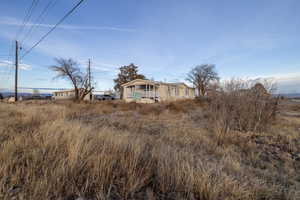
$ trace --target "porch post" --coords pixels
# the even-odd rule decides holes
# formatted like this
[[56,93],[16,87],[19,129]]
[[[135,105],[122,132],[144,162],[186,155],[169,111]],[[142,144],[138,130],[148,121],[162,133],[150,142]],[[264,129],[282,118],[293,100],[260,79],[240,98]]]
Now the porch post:
[[136,89],[136,85],[134,85],[134,90],[133,95],[134,99],[136,95],[135,93]]
[[147,98],[149,98],[149,84],[147,84]]
[[154,94],[154,100],[156,100],[156,87],[155,82],[153,86]]
[[148,98],[152,97],[150,95],[150,84],[148,84]]

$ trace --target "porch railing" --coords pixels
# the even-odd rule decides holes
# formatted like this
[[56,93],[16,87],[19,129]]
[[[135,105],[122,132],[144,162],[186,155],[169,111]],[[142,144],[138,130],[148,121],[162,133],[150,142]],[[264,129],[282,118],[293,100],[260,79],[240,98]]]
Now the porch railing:
[[144,98],[159,98],[159,96],[157,92],[151,91],[134,91],[136,92],[132,92],[127,95],[128,98],[133,98],[137,99]]

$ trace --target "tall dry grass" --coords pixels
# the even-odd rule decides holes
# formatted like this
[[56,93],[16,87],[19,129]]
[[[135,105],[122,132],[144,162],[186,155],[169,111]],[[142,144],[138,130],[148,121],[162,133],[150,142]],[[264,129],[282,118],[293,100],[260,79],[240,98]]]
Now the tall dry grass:
[[182,102],[145,105],[131,103],[111,102],[77,104],[68,102],[61,103],[39,102],[31,102],[15,104],[0,104],[0,199],[75,199],[79,197],[90,199],[197,199],[205,200],[232,199],[297,199],[299,195],[300,179],[299,134],[291,130],[300,125],[294,122],[287,123],[281,119],[264,132],[242,132],[233,129],[226,134],[222,146],[217,143],[218,133],[208,127],[211,118],[206,111],[208,104],[195,101],[184,101]]

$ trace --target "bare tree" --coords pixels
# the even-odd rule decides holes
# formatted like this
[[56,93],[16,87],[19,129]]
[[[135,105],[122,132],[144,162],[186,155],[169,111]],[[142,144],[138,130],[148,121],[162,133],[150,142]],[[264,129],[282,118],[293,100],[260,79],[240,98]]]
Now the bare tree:
[[219,77],[216,71],[215,70],[215,65],[211,64],[203,64],[195,67],[188,73],[186,80],[193,84],[198,90],[198,95],[202,94],[200,95],[204,96],[210,83],[210,82],[219,80]]
[[88,80],[88,75],[87,73],[83,73],[80,71],[79,64],[71,58],[67,59],[61,58],[56,58],[55,60],[57,63],[57,65],[54,65],[49,68],[58,74],[55,78],[60,78],[68,80],[71,82],[74,88],[75,96],[75,100],[83,100],[85,96],[89,94],[92,91],[93,87],[90,87]]

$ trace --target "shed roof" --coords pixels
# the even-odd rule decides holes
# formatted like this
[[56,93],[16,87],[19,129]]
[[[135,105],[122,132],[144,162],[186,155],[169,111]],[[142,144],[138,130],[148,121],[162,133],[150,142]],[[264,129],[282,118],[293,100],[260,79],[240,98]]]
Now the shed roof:
[[52,92],[55,93],[61,93],[70,92],[74,92],[74,89],[70,90],[64,90]]
[[[70,89],[68,90],[63,90],[52,92],[55,93],[62,93],[71,92],[75,92],[75,90],[74,89]],[[81,89],[81,91],[85,89],[83,88],[79,88],[80,91]]]

